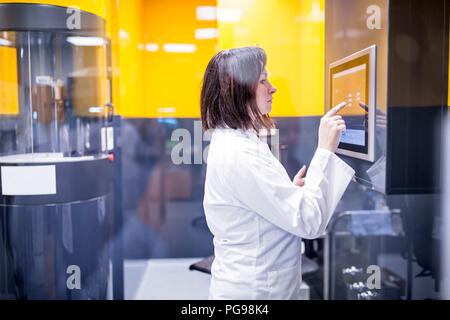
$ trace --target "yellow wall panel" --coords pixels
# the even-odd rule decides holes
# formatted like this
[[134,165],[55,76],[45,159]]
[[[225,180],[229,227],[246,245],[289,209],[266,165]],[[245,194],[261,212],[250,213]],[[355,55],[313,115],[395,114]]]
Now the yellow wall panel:
[[[152,1],[136,0],[118,0],[108,7],[108,19],[107,28],[112,41],[113,87],[113,99],[117,113],[125,117],[200,117],[199,100],[202,77],[207,63],[216,51],[217,38],[199,40],[195,38],[195,31],[199,28],[216,28],[216,21],[197,21],[196,10],[197,6],[215,6],[215,1],[209,0],[205,1],[159,0]],[[188,45],[188,48],[194,48],[192,52],[167,52],[167,44],[177,44]],[[119,83],[119,90],[115,89]]]
[[270,0],[260,1],[218,0],[219,14],[218,28],[219,32],[219,49],[226,49],[236,47],[258,45],[265,49],[268,56],[268,63],[267,67],[270,79],[278,91],[275,95],[271,116],[314,116],[323,114],[324,100],[324,0]]
[[60,6],[68,7],[75,6],[79,7],[80,9],[97,15],[103,18],[107,17],[106,16],[106,1],[110,0],[27,0],[23,1],[19,0],[0,0],[0,3],[25,3],[40,4],[44,4]]
[[[323,114],[324,88],[324,0],[283,0],[247,1],[231,0],[208,1],[158,0],[149,1],[139,0],[108,0],[107,5],[107,30],[112,42],[113,70],[113,99],[117,112],[126,117],[200,117],[199,99],[202,77],[208,61],[219,49],[252,45],[259,45],[265,49],[268,55],[268,69],[271,80],[278,89],[275,99],[272,116],[314,116]],[[201,20],[195,15],[199,6],[213,8],[218,5],[218,20]],[[196,30],[206,28],[218,30],[218,38],[204,39],[196,39],[195,34]],[[164,47],[168,44],[177,44],[188,45],[194,51],[182,53],[167,52]]]
[[[154,1],[146,1],[144,14],[145,24],[145,67],[144,71],[145,75],[145,92],[145,108],[139,115],[149,117],[200,117],[200,110],[199,103],[202,78],[208,62],[216,51],[217,38],[203,39],[196,39],[196,29],[216,29],[217,24],[215,20],[198,20],[196,14],[198,6],[215,6],[216,2],[209,0],[194,0],[190,1],[180,0],[156,0]],[[166,46],[174,44],[181,45],[192,52],[168,52]]]
[[16,48],[3,46],[0,46],[0,115],[19,115],[18,96],[18,86],[17,63]]
[[[118,26],[118,35],[119,47],[116,53],[117,54],[114,65],[119,67],[113,70],[113,81],[118,78],[119,82],[118,92],[119,100],[114,100],[116,105],[118,101],[119,109],[115,112],[123,116],[130,117],[144,117],[146,108],[144,104],[144,95],[147,89],[144,80],[144,52],[140,48],[143,42],[144,18],[143,13],[145,0],[117,0],[117,8],[118,16],[117,20]],[[113,93],[113,97],[118,95]]]

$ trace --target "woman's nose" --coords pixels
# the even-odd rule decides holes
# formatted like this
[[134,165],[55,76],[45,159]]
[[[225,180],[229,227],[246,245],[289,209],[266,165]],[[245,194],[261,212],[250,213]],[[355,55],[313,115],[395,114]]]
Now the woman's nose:
[[276,88],[273,86],[271,86],[270,94],[275,94],[277,92],[277,88]]

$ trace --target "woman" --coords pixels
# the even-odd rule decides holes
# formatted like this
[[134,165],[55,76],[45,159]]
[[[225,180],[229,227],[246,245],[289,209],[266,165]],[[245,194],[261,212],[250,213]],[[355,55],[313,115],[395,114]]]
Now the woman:
[[267,79],[265,51],[257,47],[247,47],[221,51],[211,59],[205,72],[201,95],[201,112],[204,129],[213,129],[208,155],[204,202],[205,213],[208,225],[214,236],[215,259],[212,268],[212,278],[210,288],[210,299],[296,299],[299,295],[301,280],[301,238],[311,239],[322,235],[338,203],[355,172],[334,154],[341,133],[345,128],[345,123],[334,108],[320,120],[318,147],[305,177],[306,166],[302,168],[292,182],[281,164],[272,154],[268,146],[257,137],[260,130],[273,128],[273,124],[268,114],[271,110],[273,95],[276,90]]

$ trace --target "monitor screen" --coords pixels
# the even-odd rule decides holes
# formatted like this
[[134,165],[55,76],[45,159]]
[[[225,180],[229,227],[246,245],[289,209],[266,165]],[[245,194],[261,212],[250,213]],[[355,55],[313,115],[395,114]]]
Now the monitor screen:
[[348,103],[339,113],[346,122],[346,131],[342,133],[339,146],[337,152],[346,155],[351,156],[365,160],[373,161],[373,134],[374,126],[370,120],[374,118],[373,113],[375,109],[374,97],[375,75],[374,62],[375,47],[371,47],[367,49],[333,63],[330,67],[330,104],[329,108],[335,106],[344,101]]

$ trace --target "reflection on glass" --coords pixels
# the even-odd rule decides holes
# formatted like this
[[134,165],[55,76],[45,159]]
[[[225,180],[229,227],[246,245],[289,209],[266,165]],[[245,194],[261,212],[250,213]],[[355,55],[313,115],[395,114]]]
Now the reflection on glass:
[[4,161],[11,160],[7,157],[13,155],[16,162],[20,154],[26,162],[40,162],[49,158],[59,161],[71,161],[73,157],[85,157],[92,158],[104,157],[108,151],[106,131],[101,129],[106,126],[110,96],[107,69],[107,41],[99,37],[72,37],[57,33],[29,32],[3,32],[0,45],[0,155]]

